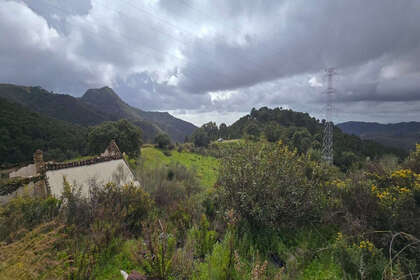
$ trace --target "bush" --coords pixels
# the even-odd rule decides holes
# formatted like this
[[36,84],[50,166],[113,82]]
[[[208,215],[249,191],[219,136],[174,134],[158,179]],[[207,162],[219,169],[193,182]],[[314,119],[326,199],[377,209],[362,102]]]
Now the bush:
[[145,230],[145,240],[139,243],[138,251],[136,255],[137,260],[149,277],[163,280],[174,279],[174,268],[172,264],[175,257],[176,247],[176,240],[173,234],[169,233],[164,223],[159,220],[144,226]]
[[182,165],[177,163],[178,164],[171,164],[168,166],[161,166],[152,170],[145,168],[140,168],[137,172],[141,182],[146,191],[150,194],[152,199],[156,202],[157,206],[163,209],[173,208],[177,205],[189,198],[200,190],[198,182],[194,173]]
[[44,199],[22,196],[24,197],[18,197],[12,200],[8,203],[0,208],[0,241],[10,242],[22,236],[21,235],[27,231],[30,231],[40,224],[51,221],[58,215],[61,203],[60,201],[52,197]]
[[210,253],[216,240],[216,232],[212,230],[209,229],[209,223],[205,215],[203,214],[201,218],[199,226],[197,227],[192,228],[190,234],[196,245],[196,253],[199,258],[203,258],[209,253]]
[[227,279],[236,280],[243,279],[239,273],[235,270],[234,263],[234,259],[235,255],[233,245],[233,237],[231,233],[227,233],[222,243],[216,243],[213,248],[212,253],[206,257],[205,262],[199,264],[197,269],[197,273],[193,279],[207,280],[216,279]]
[[78,229],[91,230],[97,226],[105,228],[109,225],[117,236],[121,234],[129,234],[137,236],[142,232],[141,224],[147,217],[153,207],[153,203],[149,195],[141,188],[133,185],[117,186],[113,184],[109,184],[102,186],[91,184],[89,198],[82,198],[76,187],[73,187],[66,183],[65,191],[62,198],[65,203],[62,213],[63,213],[66,223],[70,225],[76,225]]
[[325,176],[323,168],[306,156],[299,156],[296,151],[291,151],[283,144],[254,143],[248,143],[232,150],[222,163],[219,179],[217,186],[220,197],[226,209],[232,208],[247,222],[256,227],[266,226],[274,228],[286,228],[320,221],[322,207],[321,202],[322,194],[321,185]]

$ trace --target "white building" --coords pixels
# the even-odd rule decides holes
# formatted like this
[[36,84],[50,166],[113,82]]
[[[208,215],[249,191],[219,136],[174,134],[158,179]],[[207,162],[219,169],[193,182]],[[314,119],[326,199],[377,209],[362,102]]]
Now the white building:
[[38,149],[34,155],[34,164],[23,167],[16,171],[9,174],[9,178],[15,178],[15,180],[22,180],[22,186],[7,194],[0,195],[0,203],[7,202],[12,198],[25,192],[34,195],[44,196],[49,194],[59,198],[64,190],[64,181],[68,182],[71,185],[80,188],[82,196],[87,196],[89,193],[89,188],[92,184],[101,185],[112,183],[119,185],[123,185],[132,183],[139,186],[140,184],[137,182],[133,173],[124,159],[115,141],[111,142],[104,152],[100,156],[90,159],[85,160],[61,163],[53,162],[44,162],[42,152]]

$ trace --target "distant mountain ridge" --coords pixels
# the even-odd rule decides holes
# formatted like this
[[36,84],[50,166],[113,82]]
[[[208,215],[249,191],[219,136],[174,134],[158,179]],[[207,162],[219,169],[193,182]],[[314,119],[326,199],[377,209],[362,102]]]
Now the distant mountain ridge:
[[190,123],[174,117],[168,113],[158,112],[148,112],[131,106],[124,102],[111,88],[107,87],[96,89],[89,89],[80,99],[69,95],[51,93],[40,87],[31,87],[8,84],[0,84],[0,96],[8,100],[19,104],[39,113],[44,114],[50,117],[85,126],[94,125],[107,121],[115,121],[121,119],[127,119],[142,128],[146,141],[150,141],[159,133],[166,133],[171,137],[173,141],[183,142],[186,136],[189,136],[197,127]]
[[344,133],[356,135],[362,138],[376,141],[386,146],[402,148],[406,150],[414,149],[416,143],[420,143],[420,122],[405,122],[384,124],[373,122],[364,122],[348,121],[337,125]]

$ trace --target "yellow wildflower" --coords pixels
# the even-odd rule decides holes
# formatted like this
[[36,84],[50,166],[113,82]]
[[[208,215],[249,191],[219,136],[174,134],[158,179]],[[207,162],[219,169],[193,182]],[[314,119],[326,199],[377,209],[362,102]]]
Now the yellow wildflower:
[[405,187],[401,187],[399,188],[398,189],[399,193],[408,193],[411,191],[407,188]]
[[388,191],[382,191],[384,192],[379,192],[377,193],[377,197],[381,200],[388,198],[390,194]]
[[370,252],[372,252],[375,247],[374,244],[367,240],[365,241],[361,241],[359,245],[359,248],[363,249],[367,249]]
[[397,170],[392,173],[391,176],[393,178],[397,177],[406,178],[413,176],[413,172],[409,169],[404,169],[400,170]]
[[371,190],[373,192],[375,192],[377,189],[378,188],[374,185],[372,185]]
[[336,240],[339,241],[343,239],[343,234],[340,232],[338,232],[337,235]]

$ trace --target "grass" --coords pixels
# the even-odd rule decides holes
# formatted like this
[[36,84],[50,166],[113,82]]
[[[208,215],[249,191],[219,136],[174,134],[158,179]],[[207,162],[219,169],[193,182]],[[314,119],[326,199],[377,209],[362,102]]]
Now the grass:
[[182,151],[184,152],[179,152],[175,150],[170,151],[171,155],[166,157],[162,150],[152,147],[148,146],[141,149],[141,158],[143,162],[145,167],[153,169],[161,165],[168,165],[172,163],[178,163],[183,165],[190,169],[195,171],[199,179],[201,184],[206,187],[212,187],[216,183],[218,175],[219,162],[216,158],[209,156],[205,156],[198,154]]
[[129,273],[133,270],[140,272],[142,272],[141,268],[133,263],[132,257],[135,252],[133,251],[137,248],[137,244],[135,240],[126,240],[122,245],[118,253],[115,255],[107,259],[107,262],[100,265],[96,268],[95,273],[95,279],[102,280],[122,279],[120,272],[121,269]]

